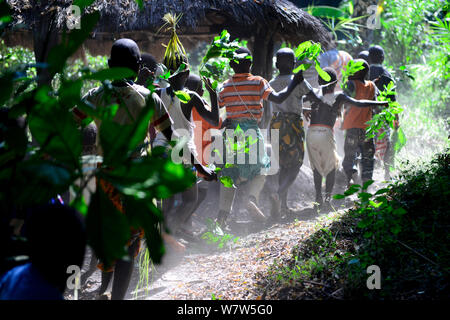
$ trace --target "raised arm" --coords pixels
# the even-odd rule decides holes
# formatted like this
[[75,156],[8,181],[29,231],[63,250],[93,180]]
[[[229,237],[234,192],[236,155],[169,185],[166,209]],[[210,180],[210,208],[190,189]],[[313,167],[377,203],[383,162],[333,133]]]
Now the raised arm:
[[204,101],[200,97],[197,93],[191,91],[191,99],[186,106],[194,108],[198,111],[199,115],[209,123],[214,126],[219,126],[219,112],[217,104],[217,96],[214,90],[214,94],[211,97],[212,106],[211,107],[211,111],[208,111],[205,107]]
[[275,103],[280,104],[286,100],[294,89],[300,83],[304,80],[302,72],[300,71],[295,75],[293,79],[288,86],[288,87],[278,92],[276,92],[272,91],[268,97],[268,100]]

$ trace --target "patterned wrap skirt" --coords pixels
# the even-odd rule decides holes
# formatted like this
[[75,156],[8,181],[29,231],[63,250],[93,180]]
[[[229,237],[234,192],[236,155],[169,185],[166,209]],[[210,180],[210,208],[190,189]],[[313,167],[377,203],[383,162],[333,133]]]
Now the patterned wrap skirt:
[[[228,119],[224,122],[223,141],[224,145],[223,164],[231,162],[226,159],[232,157],[231,166],[222,165],[221,176],[227,176],[233,179],[234,184],[237,185],[250,181],[255,177],[262,174],[270,168],[270,159],[266,152],[264,138],[260,130],[256,121],[252,119]],[[235,135],[239,135],[238,125],[241,130],[244,137],[249,137],[250,143],[243,145],[239,145],[235,147],[237,141],[229,141],[233,139],[227,136],[227,131],[231,129]],[[243,157],[246,161],[240,161]]]
[[[97,188],[100,187],[117,210],[122,213],[125,214],[122,198],[121,194],[118,191],[112,184],[105,180],[100,178],[100,179],[96,178],[96,182]],[[144,238],[144,230],[141,228],[136,229],[130,226],[131,238],[127,243],[127,247],[129,247],[136,241],[138,241],[137,248],[133,256],[136,257],[140,250],[140,240]],[[108,268],[105,268],[105,265],[102,263],[98,263],[97,267],[104,272],[114,272],[114,264]],[[97,167],[101,167],[101,163],[97,163]]]
[[301,115],[285,112],[278,112],[273,115],[270,126],[272,130],[277,128],[279,131],[279,163],[281,168],[290,168],[300,166],[303,164],[304,154],[305,153],[304,144],[305,134],[303,126],[303,121]]

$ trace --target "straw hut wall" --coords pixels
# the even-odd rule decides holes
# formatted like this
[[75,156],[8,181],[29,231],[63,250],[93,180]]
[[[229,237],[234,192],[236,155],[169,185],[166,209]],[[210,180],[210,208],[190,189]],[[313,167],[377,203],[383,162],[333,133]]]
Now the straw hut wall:
[[[179,25],[178,36],[187,50],[194,48],[199,42],[210,41],[225,28],[233,37],[248,40],[249,48],[253,51],[254,63],[252,72],[270,78],[272,71],[272,61],[274,45],[283,41],[296,45],[307,40],[319,41],[326,50],[330,44],[330,36],[319,20],[303,11],[287,0],[196,0],[192,1],[180,0],[143,0],[143,7],[141,11],[134,0],[96,0],[88,10],[98,10],[101,16],[100,20],[90,38],[85,41],[84,46],[92,55],[109,55],[109,51],[114,40],[125,37],[135,40],[143,51],[150,52],[160,60],[165,50],[161,43],[168,43],[168,35],[158,33],[164,14],[170,12],[183,15]],[[34,48],[35,52],[45,58],[45,52],[39,52],[39,46],[51,37],[55,38],[65,26],[66,18],[66,9],[73,1],[59,0],[7,0],[13,10],[15,25],[23,25],[21,29],[13,28],[4,37],[7,45],[21,45]]]

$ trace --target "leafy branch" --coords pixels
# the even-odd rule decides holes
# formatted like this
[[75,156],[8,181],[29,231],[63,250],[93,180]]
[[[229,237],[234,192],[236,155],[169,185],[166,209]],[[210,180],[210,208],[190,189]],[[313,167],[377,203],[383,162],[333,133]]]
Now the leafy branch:
[[[318,59],[319,55],[321,52],[321,47],[320,43],[314,43],[310,41],[305,41],[296,48],[294,52],[296,57],[298,61],[308,60],[313,62],[316,70],[321,78],[326,81],[330,81],[331,77],[321,68]],[[312,64],[310,63],[302,63],[301,65],[294,69],[293,73],[297,73],[300,71],[304,71],[310,68]]]

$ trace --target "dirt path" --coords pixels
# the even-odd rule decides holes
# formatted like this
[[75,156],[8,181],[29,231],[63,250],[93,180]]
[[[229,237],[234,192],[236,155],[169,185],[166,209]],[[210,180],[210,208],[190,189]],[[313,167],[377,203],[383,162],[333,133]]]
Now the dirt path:
[[[139,283],[139,277],[143,275],[138,263],[136,263],[126,299],[172,300],[181,299],[264,299],[264,294],[257,286],[257,274],[265,274],[275,259],[279,260],[290,255],[291,251],[299,242],[307,238],[319,227],[328,223],[329,219],[342,213],[343,201],[334,201],[334,210],[317,214],[312,208],[313,192],[311,173],[307,168],[302,170],[297,179],[293,188],[300,192],[289,194],[288,203],[296,212],[277,224],[269,227],[251,222],[244,212],[238,209],[240,201],[245,198],[245,194],[237,198],[237,205],[230,218],[236,222],[231,232],[240,239],[237,243],[229,242],[222,250],[215,245],[207,245],[203,242],[190,244],[184,254],[169,252],[164,256],[162,264],[150,268],[149,280]],[[215,192],[212,187],[208,192],[208,200],[199,209],[193,220],[193,226],[199,228],[204,227],[203,221],[208,218],[214,218],[217,200],[214,196]],[[80,299],[96,299],[95,291],[100,287],[100,272],[96,271],[88,280],[80,295]],[[261,200],[263,212],[269,212],[268,203]],[[87,255],[84,268],[88,265],[90,257]],[[343,192],[339,187],[333,191],[337,193]]]

